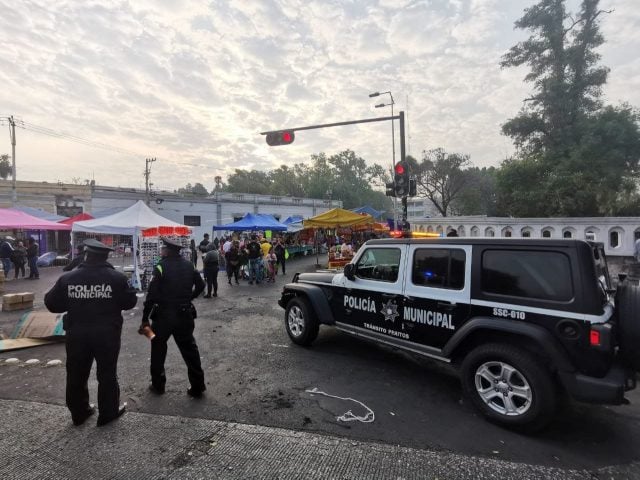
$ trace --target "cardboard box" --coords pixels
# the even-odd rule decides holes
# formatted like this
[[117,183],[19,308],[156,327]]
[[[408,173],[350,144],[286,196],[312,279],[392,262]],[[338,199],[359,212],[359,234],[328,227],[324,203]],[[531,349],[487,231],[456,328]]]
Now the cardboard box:
[[12,304],[29,302],[33,303],[35,297],[34,293],[30,292],[23,292],[17,293],[7,294],[3,295],[3,305],[7,305]]
[[8,305],[19,303],[22,303],[22,294],[20,293],[13,293],[11,294],[7,294],[3,295],[3,306]]
[[65,332],[63,328],[63,314],[57,314],[46,311],[32,311],[24,314],[9,337],[13,339],[26,337],[35,338],[60,337],[64,336]]

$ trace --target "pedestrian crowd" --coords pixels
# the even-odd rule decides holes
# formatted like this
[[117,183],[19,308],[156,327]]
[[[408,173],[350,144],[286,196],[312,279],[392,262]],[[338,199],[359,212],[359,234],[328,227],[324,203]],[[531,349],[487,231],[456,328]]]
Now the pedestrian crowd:
[[239,285],[241,280],[247,280],[249,284],[272,283],[280,270],[286,275],[286,261],[288,256],[282,236],[270,241],[266,238],[255,234],[236,239],[230,236],[219,239],[209,240],[209,235],[205,234],[203,240],[196,246],[195,241],[191,240],[190,248],[192,261],[196,269],[198,265],[199,253],[203,264],[203,272],[207,287],[205,298],[216,297],[218,288],[218,274],[220,269],[224,268],[229,285]]
[[40,252],[38,243],[32,237],[26,238],[26,248],[24,240],[17,240],[10,236],[5,236],[0,242],[0,256],[5,278],[9,280],[9,274],[13,266],[14,272],[14,279],[18,279],[20,274],[22,278],[25,278],[25,263],[29,269],[29,275],[28,279],[34,280],[39,278],[39,272],[37,263]]

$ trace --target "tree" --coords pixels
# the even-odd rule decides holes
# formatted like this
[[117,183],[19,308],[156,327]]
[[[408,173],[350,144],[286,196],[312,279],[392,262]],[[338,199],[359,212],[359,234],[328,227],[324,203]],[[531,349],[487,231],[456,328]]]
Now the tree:
[[230,192],[261,194],[271,194],[271,184],[267,173],[259,170],[251,170],[235,169],[233,174],[229,175],[227,179],[227,185],[226,190]]
[[449,154],[443,148],[437,148],[428,151],[424,151],[422,161],[417,165],[416,176],[418,195],[430,200],[442,216],[446,216],[451,213],[450,208],[467,184],[468,178],[463,171],[463,168],[469,166],[469,155],[454,153]]
[[197,183],[192,186],[189,182],[186,186],[177,190],[177,193],[185,195],[206,196],[208,195],[208,191],[206,189],[201,183]]
[[5,180],[11,175],[13,170],[12,168],[12,164],[9,159],[9,155],[3,153],[0,157],[0,178]]
[[459,194],[452,202],[451,209],[456,215],[484,215],[493,216],[497,214],[496,176],[498,170],[494,167],[485,168],[472,167],[462,171],[465,178],[463,183],[464,185]]
[[566,13],[564,0],[543,0],[526,10],[523,17],[516,22],[516,27],[534,32],[528,39],[515,45],[502,59],[502,67],[528,65],[531,71],[524,80],[532,83],[534,91],[519,114],[503,124],[503,133],[512,138],[518,150],[517,156],[503,163],[497,178],[499,209],[504,213],[519,216],[578,216],[611,215],[628,208],[628,202],[634,203],[640,156],[640,133],[638,112],[627,105],[604,107],[600,99],[602,86],[606,83],[609,70],[597,64],[600,57],[595,49],[605,41],[598,28],[601,15],[606,12],[598,8],[599,0],[582,0],[580,12],[574,16]]

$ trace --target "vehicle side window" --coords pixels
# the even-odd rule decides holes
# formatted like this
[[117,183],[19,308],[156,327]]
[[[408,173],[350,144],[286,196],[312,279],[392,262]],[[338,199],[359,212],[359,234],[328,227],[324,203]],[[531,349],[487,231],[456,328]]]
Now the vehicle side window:
[[369,248],[362,254],[357,263],[355,269],[355,274],[358,278],[373,280],[391,282],[396,282],[398,278],[398,274],[401,254],[399,249],[393,248]]
[[416,285],[434,288],[456,289],[459,290],[464,288],[465,280],[465,267],[466,255],[464,250],[458,249],[417,249],[414,254],[412,269],[412,283]]
[[482,256],[482,290],[487,293],[553,301],[569,301],[574,297],[570,261],[565,254],[558,252],[538,251],[492,250],[485,250]]

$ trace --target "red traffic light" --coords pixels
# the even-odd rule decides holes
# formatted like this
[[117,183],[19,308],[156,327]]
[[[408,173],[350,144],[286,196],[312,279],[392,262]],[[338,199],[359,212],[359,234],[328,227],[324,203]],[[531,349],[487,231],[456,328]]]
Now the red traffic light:
[[266,141],[269,146],[287,145],[292,143],[295,139],[295,135],[293,130],[283,130],[285,131],[270,132],[266,134]]
[[397,163],[395,166],[395,173],[398,175],[404,175],[405,173],[405,168],[403,164],[401,163]]

